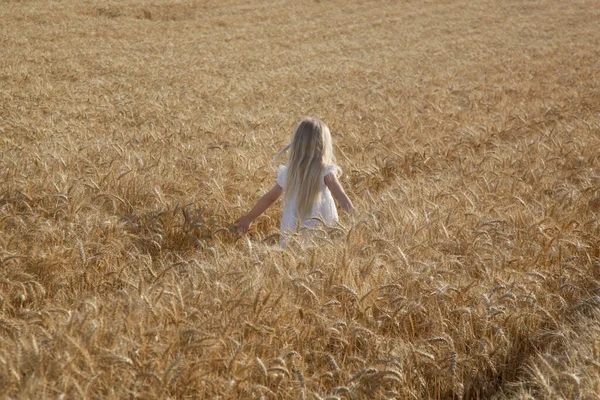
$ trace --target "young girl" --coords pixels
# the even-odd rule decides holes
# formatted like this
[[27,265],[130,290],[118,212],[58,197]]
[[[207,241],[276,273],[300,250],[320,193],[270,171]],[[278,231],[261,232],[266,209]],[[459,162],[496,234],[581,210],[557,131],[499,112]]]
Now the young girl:
[[289,149],[288,166],[280,166],[276,185],[269,192],[262,196],[250,212],[236,221],[238,230],[243,233],[247,232],[252,222],[273,204],[283,193],[284,197],[284,207],[280,230],[281,234],[280,246],[285,247],[286,239],[290,234],[299,233],[307,228],[318,225],[322,221],[329,227],[339,218],[333,198],[335,198],[342,209],[348,212],[353,211],[354,207],[344,191],[337,178],[339,170],[335,164],[330,129],[318,118],[305,118],[295,130],[292,141],[277,155],[276,160]]

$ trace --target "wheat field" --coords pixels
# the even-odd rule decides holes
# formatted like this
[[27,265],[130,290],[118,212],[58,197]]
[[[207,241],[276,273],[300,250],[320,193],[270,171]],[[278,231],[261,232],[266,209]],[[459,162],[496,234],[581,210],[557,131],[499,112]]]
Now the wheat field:
[[[270,0],[251,2],[236,0],[55,0],[1,1],[0,17],[0,398],[13,399],[543,399],[599,399],[600,391],[600,1],[594,0],[397,0]],[[279,249],[280,202],[258,219],[245,238],[233,231],[233,222],[276,182],[275,155],[290,139],[295,125],[306,115],[321,117],[331,129],[343,185],[358,210],[310,244]]]

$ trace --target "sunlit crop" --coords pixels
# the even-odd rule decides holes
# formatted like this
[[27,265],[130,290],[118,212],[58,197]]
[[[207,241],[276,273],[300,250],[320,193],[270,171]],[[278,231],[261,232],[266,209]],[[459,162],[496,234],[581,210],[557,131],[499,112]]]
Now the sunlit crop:
[[[489,398],[592,399],[600,396],[600,3],[591,0],[421,1],[316,0],[216,1],[3,0],[0,4],[0,398],[415,399]],[[246,237],[238,237],[232,223],[275,183],[274,156],[288,141],[296,124],[306,115],[321,117],[331,129],[338,162],[344,172],[340,180],[358,211],[309,244],[279,249],[280,202],[257,220]]]

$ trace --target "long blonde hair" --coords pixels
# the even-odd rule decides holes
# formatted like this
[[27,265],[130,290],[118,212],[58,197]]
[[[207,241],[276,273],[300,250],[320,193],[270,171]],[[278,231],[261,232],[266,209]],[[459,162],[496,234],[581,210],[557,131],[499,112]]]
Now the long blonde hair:
[[315,203],[319,200],[323,169],[326,165],[335,163],[330,130],[324,122],[317,118],[305,118],[299,124],[295,130],[292,141],[277,155],[276,160],[289,149],[286,184],[284,198],[286,202],[295,197],[297,198],[297,209],[298,217],[302,220],[308,217]]

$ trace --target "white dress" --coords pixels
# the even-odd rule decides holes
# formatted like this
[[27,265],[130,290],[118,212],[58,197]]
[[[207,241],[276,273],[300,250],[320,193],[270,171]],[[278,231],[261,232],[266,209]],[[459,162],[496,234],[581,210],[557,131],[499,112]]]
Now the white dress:
[[[321,224],[321,220],[328,226],[333,226],[334,222],[338,220],[338,212],[333,198],[330,191],[325,184],[324,177],[332,172],[336,173],[339,168],[335,165],[328,165],[323,168],[320,191],[320,195],[313,207],[310,216],[299,226],[297,211],[297,199],[293,198],[289,201],[285,201],[280,229],[281,235],[280,246],[285,247],[287,238],[290,234],[301,233],[306,233],[309,229],[302,229],[313,227]],[[277,182],[285,191],[287,178],[287,166],[279,166]]]

